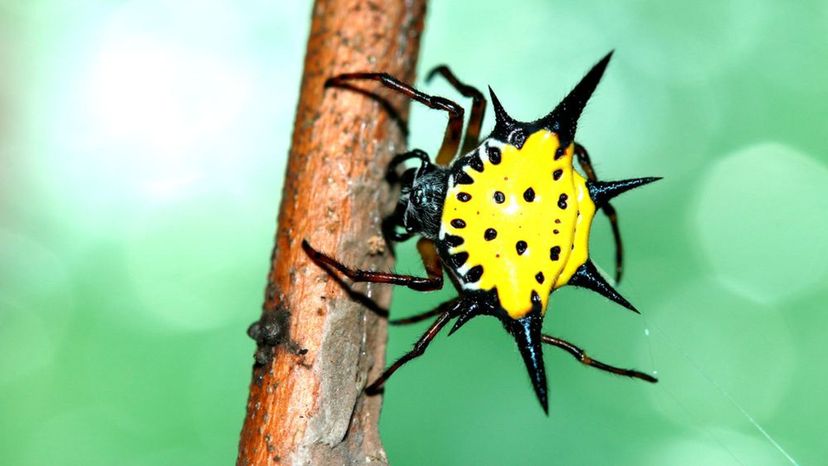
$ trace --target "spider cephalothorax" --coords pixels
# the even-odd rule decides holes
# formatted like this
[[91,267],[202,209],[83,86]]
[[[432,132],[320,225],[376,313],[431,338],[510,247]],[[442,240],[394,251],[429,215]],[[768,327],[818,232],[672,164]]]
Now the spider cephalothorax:
[[[304,244],[305,249],[318,263],[332,267],[354,280],[404,285],[417,290],[433,290],[442,287],[442,271],[447,269],[460,296],[420,316],[395,321],[408,323],[439,316],[409,354],[404,355],[367,389],[378,391],[389,376],[405,362],[423,353],[431,340],[451,319],[455,319],[450,335],[476,315],[495,315],[516,341],[541,405],[547,410],[547,385],[541,343],[562,347],[585,364],[614,373],[656,382],[655,378],[641,372],[613,367],[588,357],[575,345],[540,332],[550,295],[561,286],[570,285],[591,289],[637,313],[636,309],[609,284],[589,258],[589,236],[594,213],[601,208],[610,218],[616,243],[616,279],[621,279],[622,251],[616,212],[608,201],[615,196],[659,178],[642,178],[613,182],[598,182],[585,148],[574,141],[578,119],[603,74],[611,54],[602,59],[549,114],[532,122],[521,122],[511,117],[490,88],[496,123],[489,137],[478,141],[486,101],[479,91],[458,81],[446,67],[438,67],[429,75],[440,74],[464,95],[474,100],[460,156],[455,158],[464,116],[461,107],[443,98],[428,96],[383,74],[361,73],[341,75],[328,81],[333,85],[352,79],[375,79],[423,104],[449,112],[449,124],[435,165],[423,151],[416,150],[397,156],[392,163],[392,171],[405,160],[418,159],[419,166],[405,170],[398,180],[401,186],[400,202],[389,221],[407,232],[394,237],[401,240],[417,233],[423,237],[418,243],[429,278],[353,270]],[[580,164],[583,174],[574,168],[575,160]]]
[[[446,170],[431,163],[427,158],[420,160],[420,167],[407,169],[401,178],[400,199],[398,205],[399,218],[402,220],[400,225],[410,234],[419,234],[430,239],[435,239],[439,232],[444,200],[445,199],[448,175]],[[418,150],[417,155],[426,155]]]

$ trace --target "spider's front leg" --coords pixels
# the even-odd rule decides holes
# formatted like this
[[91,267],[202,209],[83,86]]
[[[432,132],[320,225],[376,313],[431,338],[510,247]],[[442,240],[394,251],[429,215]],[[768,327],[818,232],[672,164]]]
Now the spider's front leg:
[[424,238],[418,241],[417,246],[427,273],[427,277],[419,277],[415,276],[362,270],[348,267],[337,260],[313,248],[307,240],[303,240],[302,247],[312,260],[318,265],[330,273],[334,270],[346,276],[354,283],[362,282],[381,283],[405,286],[418,291],[432,291],[441,289],[443,285],[443,277],[442,266],[434,243],[430,240]]
[[431,163],[427,153],[419,149],[413,149],[413,150],[399,154],[393,157],[389,163],[386,174],[386,180],[394,184],[403,180],[398,170],[400,166],[409,160],[414,159],[419,159],[421,166]]
[[437,75],[441,76],[456,90],[462,95],[473,99],[469,120],[461,149],[461,155],[467,153],[476,147],[479,143],[479,138],[487,103],[482,93],[476,88],[466,84],[458,79],[447,65],[439,65],[430,71],[426,78],[426,82],[430,81]]
[[384,86],[432,109],[447,111],[449,120],[444,134],[444,138],[436,159],[437,163],[441,165],[447,165],[454,157],[460,144],[461,135],[463,130],[464,114],[463,108],[449,99],[424,93],[405,83],[385,73],[367,72],[359,72],[355,73],[345,73],[330,78],[325,82],[326,87],[339,86],[350,81],[363,80],[371,80],[379,82]]

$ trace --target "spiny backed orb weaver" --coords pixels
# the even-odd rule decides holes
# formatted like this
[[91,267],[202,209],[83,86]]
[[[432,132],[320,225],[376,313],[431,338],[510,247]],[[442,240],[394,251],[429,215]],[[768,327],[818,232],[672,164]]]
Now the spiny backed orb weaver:
[[[480,143],[479,138],[486,102],[480,91],[459,81],[445,65],[435,68],[426,79],[441,74],[461,95],[474,99],[460,156],[452,161],[459,146],[465,116],[461,106],[445,98],[425,94],[383,73],[347,73],[328,79],[326,88],[357,80],[374,80],[431,108],[448,111],[449,119],[435,165],[421,149],[401,154],[392,159],[389,174],[397,174],[397,167],[409,159],[418,159],[419,167],[406,169],[400,177],[390,177],[401,185],[401,196],[388,224],[406,231],[389,234],[391,240],[401,241],[420,234],[417,244],[428,278],[353,269],[303,243],[303,248],[315,262],[330,272],[336,270],[354,282],[388,283],[422,291],[438,290],[443,286],[443,268],[447,269],[460,295],[427,312],[391,323],[411,323],[438,316],[410,351],[385,370],[366,390],[370,393],[379,393],[387,379],[405,363],[423,354],[431,341],[451,319],[456,318],[449,336],[477,315],[495,315],[516,341],[542,408],[548,413],[547,386],[541,343],[561,347],[583,363],[598,369],[655,383],[658,379],[638,371],[614,367],[591,358],[575,344],[540,332],[550,293],[566,284],[590,289],[631,310],[639,312],[606,281],[589,258],[588,245],[591,226],[596,209],[602,209],[610,219],[616,247],[616,281],[621,278],[623,253],[616,213],[609,200],[626,191],[661,179],[652,177],[610,182],[598,181],[585,148],[574,140],[577,122],[611,58],[612,51],[596,64],[552,112],[534,122],[521,122],[510,117],[489,87],[496,120],[492,133]],[[576,157],[584,176],[573,168]]]

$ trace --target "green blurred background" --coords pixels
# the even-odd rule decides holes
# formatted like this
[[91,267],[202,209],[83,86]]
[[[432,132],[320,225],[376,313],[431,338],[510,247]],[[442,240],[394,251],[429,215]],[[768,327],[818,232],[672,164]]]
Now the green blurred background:
[[[604,361],[656,372],[662,383],[652,386],[587,369],[554,348],[545,353],[551,393],[549,418],[540,410],[513,342],[494,319],[477,319],[452,338],[438,338],[427,354],[398,373],[388,385],[381,426],[389,457],[395,465],[446,464],[828,464],[826,376],[828,209],[828,3],[822,1],[630,2],[562,1],[485,2],[434,0],[430,6],[418,74],[443,61],[475,86],[492,85],[514,117],[530,120],[548,111],[603,53],[614,48],[617,54],[581,121],[578,138],[591,150],[599,175],[608,179],[661,174],[666,180],[617,201],[628,254],[628,270],[620,290],[643,311],[639,317],[588,292],[564,289],[552,299],[545,330],[576,342]],[[1,1],[0,6],[0,465],[85,464],[231,464],[235,458],[254,346],[244,331],[259,313],[309,25],[310,1]],[[413,109],[411,146],[434,152],[440,142],[444,115]],[[392,314],[405,315],[424,310],[453,293],[449,290],[429,296],[397,289]],[[612,267],[608,222],[597,219],[592,253],[606,270]],[[389,359],[403,354],[424,328],[419,326],[390,330]],[[419,271],[412,243],[401,246],[400,272]],[[431,91],[455,96],[444,84],[420,85]]]

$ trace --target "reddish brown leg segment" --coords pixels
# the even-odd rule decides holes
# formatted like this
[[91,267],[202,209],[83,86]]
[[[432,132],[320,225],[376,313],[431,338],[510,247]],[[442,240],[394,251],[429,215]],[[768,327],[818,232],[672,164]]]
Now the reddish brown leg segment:
[[466,154],[478,145],[480,133],[487,103],[482,93],[476,88],[460,81],[446,64],[436,67],[427,75],[426,82],[429,82],[437,73],[441,76],[462,95],[473,99],[472,106],[466,132],[461,150],[461,154]]
[[355,80],[376,80],[385,86],[433,109],[444,110],[449,113],[449,121],[445,131],[443,142],[436,158],[437,163],[441,165],[447,165],[454,157],[458,149],[463,128],[464,111],[462,107],[450,100],[437,96],[432,96],[424,93],[407,84],[400,81],[386,73],[345,73],[331,78],[326,81],[325,86],[336,86],[342,83]]
[[461,302],[457,301],[452,308],[443,312],[440,316],[419,339],[415,344],[413,349],[404,355],[388,368],[383,373],[379,378],[366,388],[366,393],[371,394],[376,394],[381,392],[384,384],[398,369],[411,360],[423,354],[432,340],[449,321]]
[[[607,201],[602,208],[603,212],[608,216],[610,222],[615,244],[616,252],[616,269],[615,278],[616,282],[620,282],[623,270],[623,247],[617,215],[615,208]],[[574,151],[580,165],[590,181],[598,181],[596,174],[592,165],[591,160],[587,151],[582,145],[576,142]]]
[[543,342],[563,349],[568,352],[582,363],[589,366],[608,372],[633,378],[637,378],[655,384],[658,380],[650,375],[645,373],[630,369],[626,369],[620,368],[606,364],[591,358],[580,348],[573,344],[561,339],[544,334],[542,337]]
[[418,291],[431,291],[441,289],[443,285],[443,278],[441,264],[434,244],[430,240],[422,239],[418,242],[418,249],[421,255],[428,277],[420,277],[381,272],[366,271],[350,268],[335,259],[316,250],[304,239],[302,243],[302,247],[311,259],[319,265],[327,270],[333,269],[344,275],[354,282],[362,282],[381,283],[405,286]]
[[453,299],[442,303],[432,310],[404,318],[388,320],[388,323],[392,325],[406,325],[420,322],[443,313],[453,305],[457,298]]

